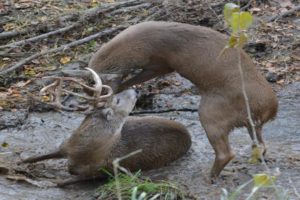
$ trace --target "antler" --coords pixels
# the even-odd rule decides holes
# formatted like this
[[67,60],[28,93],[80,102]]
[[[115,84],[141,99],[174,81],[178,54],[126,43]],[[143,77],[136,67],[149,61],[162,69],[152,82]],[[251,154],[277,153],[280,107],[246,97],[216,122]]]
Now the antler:
[[[113,93],[113,91],[110,86],[106,85],[103,85],[101,80],[99,76],[96,72],[89,68],[85,68],[88,70],[92,73],[93,78],[95,82],[95,86],[91,87],[83,83],[79,80],[75,78],[71,77],[58,77],[54,76],[42,77],[45,79],[54,79],[56,80],[52,83],[44,87],[40,90],[40,94],[44,96],[47,91],[50,95],[50,100],[51,102],[46,104],[51,105],[61,110],[71,111],[80,110],[86,110],[91,109],[94,107],[100,107],[104,105],[106,103],[103,101],[110,97]],[[78,106],[74,108],[69,107],[65,106],[61,103],[61,96],[63,92],[68,94],[82,98],[87,100],[90,102],[94,102],[92,106],[89,105],[85,106]],[[94,95],[93,96],[89,96],[76,93],[62,88],[64,80],[65,81],[70,81],[80,85],[81,86],[88,91],[92,91]],[[101,96],[102,90],[103,88],[107,89],[107,94]]]

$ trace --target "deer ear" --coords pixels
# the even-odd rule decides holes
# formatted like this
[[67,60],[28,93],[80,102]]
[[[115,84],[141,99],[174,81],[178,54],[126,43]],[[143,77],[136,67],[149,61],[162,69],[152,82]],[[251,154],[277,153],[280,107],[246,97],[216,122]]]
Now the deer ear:
[[106,119],[109,121],[113,119],[114,112],[111,108],[107,108],[103,110],[103,113]]

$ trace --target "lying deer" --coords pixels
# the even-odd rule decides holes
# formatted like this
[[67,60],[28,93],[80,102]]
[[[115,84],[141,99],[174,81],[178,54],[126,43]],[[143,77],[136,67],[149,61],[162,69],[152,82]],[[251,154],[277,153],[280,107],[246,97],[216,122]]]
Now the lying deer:
[[[134,90],[127,90],[113,96],[111,102],[107,99],[112,95],[112,91],[109,86],[101,85],[101,81],[98,75],[93,71],[89,69],[92,73],[96,84],[94,88],[88,86],[80,82],[73,78],[64,77],[56,78],[56,81],[42,89],[43,94],[48,90],[54,96],[55,102],[50,104],[62,110],[74,110],[75,108],[69,108],[63,105],[60,101],[60,96],[62,91],[90,100],[94,102],[92,106],[86,106],[84,110],[89,110],[85,118],[79,127],[74,132],[69,139],[64,142],[58,149],[51,153],[38,156],[30,157],[22,161],[24,163],[31,163],[47,159],[56,158],[68,158],[68,168],[70,173],[79,176],[62,182],[58,182],[59,187],[81,181],[99,177],[103,178],[106,174],[99,170],[103,168],[113,174],[113,168],[112,163],[115,159],[126,155],[141,148],[142,152],[126,159],[120,162],[121,166],[131,171],[146,170],[162,167],[177,159],[187,152],[191,145],[190,135],[184,126],[177,122],[157,117],[143,117],[139,118],[131,117],[127,118],[134,106],[136,101],[136,94]],[[70,92],[61,88],[62,80],[67,80],[75,82],[81,85],[87,90],[92,91],[97,94],[94,97],[84,96]],[[102,86],[108,90],[108,95],[101,95]],[[76,108],[83,110],[83,107]]]
[[[228,38],[224,35],[218,32],[208,28],[186,24],[169,22],[144,22],[128,28],[119,34],[106,44],[104,45],[94,54],[89,63],[89,67],[93,69],[100,74],[118,74],[121,76],[109,84],[116,90],[120,91],[133,85],[142,83],[155,77],[170,73],[175,71],[195,84],[197,87],[201,96],[201,103],[198,111],[201,123],[216,154],[215,160],[210,174],[213,179],[217,177],[228,162],[234,158],[234,154],[230,146],[228,139],[229,132],[237,127],[247,127],[250,135],[253,141],[253,134],[248,120],[245,102],[242,92],[240,75],[238,70],[237,49],[228,49],[219,57],[220,53],[226,45]],[[272,89],[268,84],[264,77],[259,73],[250,57],[242,50],[241,55],[242,68],[244,73],[246,90],[250,105],[252,118],[254,119],[256,132],[259,144],[263,149],[264,154],[266,149],[262,136],[262,128],[264,124],[272,119],[276,116],[278,104],[276,96]],[[135,71],[135,76],[122,82],[123,78]]]

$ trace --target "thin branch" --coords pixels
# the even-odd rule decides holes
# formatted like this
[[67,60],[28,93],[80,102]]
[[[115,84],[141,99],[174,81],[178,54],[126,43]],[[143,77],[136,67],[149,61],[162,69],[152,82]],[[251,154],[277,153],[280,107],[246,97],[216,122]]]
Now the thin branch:
[[132,1],[127,1],[111,5],[93,8],[87,10],[83,13],[81,18],[75,23],[66,27],[53,31],[40,35],[30,38],[16,42],[1,46],[0,47],[1,48],[14,47],[26,44],[32,42],[47,38],[50,36],[66,32],[77,27],[79,27],[87,21],[89,21],[94,18],[98,15],[102,13],[110,12],[117,9],[124,7],[131,6],[139,4],[143,2],[143,0],[130,0]]
[[[241,60],[241,48],[239,47],[237,47],[238,61],[238,67],[240,75],[241,80],[241,84],[243,96],[245,101],[248,118],[250,124],[254,139],[254,145],[255,143],[256,147],[260,147],[259,146],[256,133],[256,127],[252,118],[251,113],[250,105],[246,90],[245,83],[244,73],[243,72]],[[270,172],[270,169],[268,167],[262,154],[258,155],[260,156],[261,161],[268,173]]]
[[247,8],[252,4],[253,0],[249,0],[249,1],[246,5],[241,8],[242,11],[247,10],[245,9],[249,9]]
[[272,17],[268,20],[266,21],[269,22],[275,21],[279,19],[295,13],[296,12],[300,11],[300,5],[298,5],[291,9],[276,16]]
[[8,31],[0,33],[0,39],[5,39],[14,37],[19,35],[24,34],[28,31],[24,30],[18,31],[12,30],[14,31]]
[[112,162],[113,166],[114,175],[115,179],[117,194],[118,200],[122,200],[121,189],[120,180],[119,182],[118,173],[118,169],[123,169],[119,164],[122,160],[126,159],[132,156],[142,152],[142,149],[139,149],[126,155],[122,157],[118,158],[117,158]]
[[45,55],[48,54],[58,52],[60,51],[69,49],[69,48],[83,44],[99,37],[100,37],[111,34],[115,32],[126,28],[128,26],[117,26],[115,27],[106,29],[93,35],[91,35],[85,38],[75,41],[59,47],[57,48],[50,49],[50,50],[38,53],[35,54],[20,61],[14,65],[11,66],[1,71],[0,70],[0,75],[3,75],[13,71],[21,67],[32,60]]
[[294,183],[291,178],[290,176],[289,178],[289,182],[293,189],[296,196],[300,199],[300,194],[297,190]]
[[49,37],[49,36],[57,34],[66,32],[78,26],[80,24],[78,24],[79,22],[76,23],[71,25],[57,30],[46,33],[45,34],[39,35],[35,37],[30,38],[16,42],[1,46],[0,45],[0,50],[1,48],[16,47],[25,44],[35,41],[43,39]]
[[179,109],[175,109],[159,110],[156,111],[150,110],[137,111],[131,112],[131,115],[135,115],[148,114],[165,113],[172,112],[197,112],[198,110],[199,109],[186,108],[183,108]]
[[120,14],[122,13],[129,12],[134,10],[143,9],[147,9],[151,7],[153,5],[150,3],[142,3],[144,4],[140,4],[128,7],[124,7],[116,10],[110,13],[112,15]]

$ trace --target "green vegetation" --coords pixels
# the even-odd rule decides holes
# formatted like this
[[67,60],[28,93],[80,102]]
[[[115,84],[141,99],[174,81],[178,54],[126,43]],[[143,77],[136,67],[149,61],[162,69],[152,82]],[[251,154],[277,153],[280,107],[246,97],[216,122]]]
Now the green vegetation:
[[[131,200],[155,200],[159,199],[170,200],[174,200],[185,199],[185,195],[176,185],[176,184],[164,181],[156,182],[152,182],[149,178],[145,178],[141,176],[140,172],[133,175],[127,174],[119,174],[118,179],[120,186],[120,191],[122,199]],[[116,189],[116,179],[112,177],[106,184],[101,186],[98,190],[99,197],[97,198],[100,199],[111,200],[118,199],[118,192]]]

